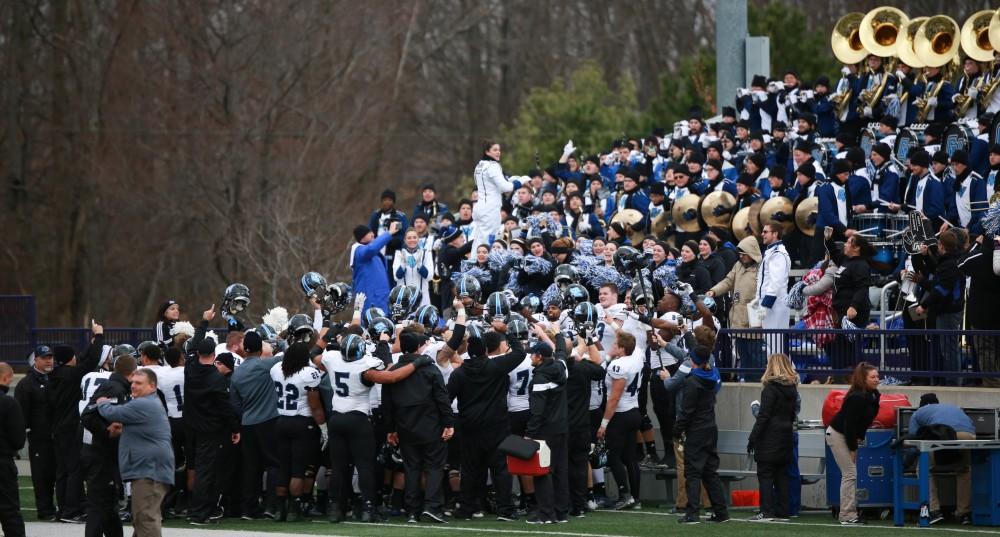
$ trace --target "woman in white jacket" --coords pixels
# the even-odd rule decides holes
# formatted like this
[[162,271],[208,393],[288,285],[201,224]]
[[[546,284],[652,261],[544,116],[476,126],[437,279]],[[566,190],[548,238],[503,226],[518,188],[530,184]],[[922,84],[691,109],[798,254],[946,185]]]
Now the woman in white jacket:
[[[775,224],[765,224],[762,231],[762,236],[765,248],[758,271],[757,282],[757,297],[759,304],[765,311],[762,328],[767,329],[787,329],[789,325],[789,309],[784,299],[787,294],[788,281],[791,264],[790,258],[781,240],[781,227]],[[784,342],[782,335],[767,335],[767,355],[783,353]]]
[[430,248],[433,241],[424,241],[424,247],[420,246],[421,241],[417,232],[411,228],[406,233],[404,239],[404,248],[396,251],[394,255],[392,269],[396,284],[407,285],[412,285],[420,291],[420,301],[418,307],[431,303],[429,284],[434,274],[434,253]]
[[474,251],[481,243],[491,247],[493,240],[501,238],[503,231],[500,212],[503,201],[503,195],[521,187],[522,182],[527,183],[531,179],[527,177],[513,177],[509,181],[504,175],[500,164],[501,154],[500,144],[487,140],[483,145],[483,154],[474,171],[474,178],[477,190],[478,198],[473,209],[474,235],[472,239]]

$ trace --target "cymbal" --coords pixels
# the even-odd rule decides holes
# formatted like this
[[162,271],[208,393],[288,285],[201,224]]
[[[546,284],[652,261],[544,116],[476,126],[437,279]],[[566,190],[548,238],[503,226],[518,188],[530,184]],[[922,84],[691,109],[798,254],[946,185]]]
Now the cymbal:
[[753,232],[749,225],[750,207],[744,207],[735,214],[732,220],[732,232],[737,241],[739,241],[748,236],[752,235]]
[[643,217],[642,213],[635,209],[624,209],[617,212],[612,219],[612,223],[618,222],[624,226],[630,242],[634,245],[641,245],[643,239],[645,235],[642,231],[634,231],[631,226],[642,221]]
[[791,232],[794,228],[794,215],[792,201],[783,196],[778,196],[765,201],[760,212],[760,221],[762,225],[767,224],[776,224],[782,228],[782,234],[784,235]]
[[818,212],[818,197],[809,197],[798,203],[795,209],[795,225],[802,233],[808,236],[814,236],[816,229],[816,219]]
[[664,235],[671,225],[671,213],[664,211],[653,220],[651,227],[652,234],[661,239],[664,238]]
[[[701,212],[702,218],[709,227],[716,227],[729,228],[732,219],[736,200],[730,193],[723,191],[714,191],[705,196],[701,204]],[[716,215],[716,208],[720,208],[720,214]]]
[[755,237],[760,239],[762,235],[762,226],[760,218],[760,213],[763,206],[763,200],[756,200],[750,207],[750,212],[748,220],[749,225]]
[[692,193],[688,193],[675,201],[671,212],[673,221],[679,230],[686,232],[695,232],[699,231],[701,227],[698,218],[698,209],[700,202],[700,197]]

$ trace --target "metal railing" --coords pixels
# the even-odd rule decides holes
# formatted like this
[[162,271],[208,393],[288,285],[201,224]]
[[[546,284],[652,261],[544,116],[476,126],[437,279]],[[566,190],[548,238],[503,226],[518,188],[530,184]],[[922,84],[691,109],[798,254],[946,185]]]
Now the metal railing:
[[870,330],[798,329],[723,329],[717,340],[716,351],[722,372],[758,379],[770,354],[781,352],[789,356],[806,381],[829,377],[847,377],[858,363],[865,361],[877,366],[885,377],[893,382],[922,384],[933,383],[958,385],[971,383],[971,379],[990,377],[1000,378],[1000,331],[970,330],[923,330],[901,329]]

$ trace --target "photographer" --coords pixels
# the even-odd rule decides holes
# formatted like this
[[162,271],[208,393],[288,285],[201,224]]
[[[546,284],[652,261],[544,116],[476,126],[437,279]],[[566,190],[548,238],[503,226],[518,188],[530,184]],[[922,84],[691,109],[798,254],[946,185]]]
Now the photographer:
[[[920,256],[914,256],[914,265],[923,267],[929,278],[921,283],[923,294],[913,312],[920,316],[933,312],[934,327],[939,330],[961,330],[965,305],[965,277],[958,268],[958,262],[962,252],[956,234],[949,230],[938,235],[935,251],[922,244]],[[941,335],[938,337],[936,370],[951,372],[961,371],[959,338],[951,335]],[[957,379],[948,379],[948,384],[957,384]]]
[[[391,259],[395,251],[403,242],[403,233],[408,229],[408,220],[406,214],[395,208],[396,196],[392,190],[387,189],[380,195],[381,207],[372,213],[368,225],[378,238],[387,233],[392,236],[391,241],[385,245],[382,253],[386,259]],[[391,229],[393,222],[398,224],[395,230]]]

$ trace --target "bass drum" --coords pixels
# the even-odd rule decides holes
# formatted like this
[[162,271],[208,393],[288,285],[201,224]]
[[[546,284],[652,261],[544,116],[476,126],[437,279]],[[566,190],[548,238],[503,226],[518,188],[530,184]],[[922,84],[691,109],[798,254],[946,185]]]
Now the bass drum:
[[896,138],[894,150],[895,157],[899,162],[906,163],[910,152],[922,146],[923,134],[921,130],[910,128],[905,128],[900,131]]
[[969,125],[962,123],[953,123],[946,128],[942,147],[945,152],[951,157],[955,151],[962,150],[968,152],[971,141],[976,138],[976,134]]
[[880,139],[878,131],[874,128],[869,126],[863,129],[861,133],[859,145],[864,152],[866,158],[870,156],[873,147]]
[[835,138],[816,138],[812,153],[812,158],[820,165],[823,170],[828,170],[831,163],[837,153]]

